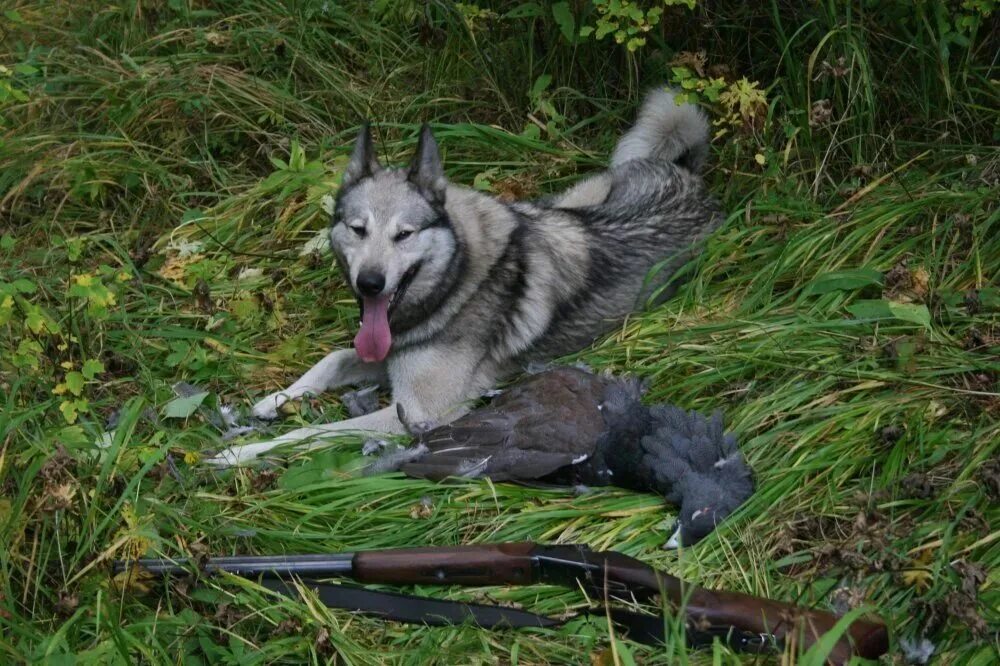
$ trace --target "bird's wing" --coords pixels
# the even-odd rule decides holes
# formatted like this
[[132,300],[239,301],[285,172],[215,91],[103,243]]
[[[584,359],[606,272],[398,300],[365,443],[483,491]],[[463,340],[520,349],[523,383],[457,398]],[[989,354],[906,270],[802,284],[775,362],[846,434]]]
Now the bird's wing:
[[546,372],[536,376],[505,393],[490,406],[474,411],[451,423],[426,433],[419,441],[429,449],[420,459],[404,465],[401,469],[408,475],[437,479],[450,476],[487,477],[497,481],[538,479],[562,467],[581,461],[592,454],[604,426],[597,400],[592,399],[586,383],[592,380],[569,373]]

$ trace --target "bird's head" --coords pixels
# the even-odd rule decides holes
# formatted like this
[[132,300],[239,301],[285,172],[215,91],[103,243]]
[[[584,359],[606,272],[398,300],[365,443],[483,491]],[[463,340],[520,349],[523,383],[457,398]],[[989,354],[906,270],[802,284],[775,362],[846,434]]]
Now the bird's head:
[[664,545],[664,549],[675,549],[681,546],[692,546],[714,530],[718,522],[724,518],[725,514],[721,513],[718,507],[711,504],[706,504],[696,507],[686,504],[682,507],[674,526],[674,530],[670,538]]

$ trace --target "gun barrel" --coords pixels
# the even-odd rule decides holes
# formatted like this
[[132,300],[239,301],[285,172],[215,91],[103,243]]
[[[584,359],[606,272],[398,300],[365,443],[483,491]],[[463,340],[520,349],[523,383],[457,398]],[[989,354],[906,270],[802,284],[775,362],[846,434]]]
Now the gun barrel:
[[351,576],[354,571],[354,552],[318,555],[236,556],[210,558],[203,561],[193,561],[187,558],[149,558],[130,561],[115,561],[113,568],[116,574],[134,564],[151,573],[163,575],[176,575],[188,573],[195,570],[211,573],[221,571],[243,576],[268,576],[272,577],[292,575],[322,577],[332,577]]

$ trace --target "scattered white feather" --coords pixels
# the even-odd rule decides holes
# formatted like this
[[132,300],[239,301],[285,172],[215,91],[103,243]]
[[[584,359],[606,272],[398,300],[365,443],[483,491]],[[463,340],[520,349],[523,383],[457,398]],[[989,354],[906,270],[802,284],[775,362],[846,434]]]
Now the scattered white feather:
[[727,457],[721,459],[714,463],[714,468],[721,468],[727,464],[739,458],[739,453],[735,453]]
[[176,253],[179,258],[185,258],[199,253],[204,250],[204,243],[196,240],[171,240],[166,249]]
[[263,270],[259,268],[247,267],[241,270],[237,276],[238,281],[255,279],[263,276]]
[[315,252],[324,255],[330,252],[330,241],[329,234],[325,230],[317,233],[308,241],[302,247],[299,252],[299,256],[306,256]]
[[237,425],[238,421],[238,415],[232,405],[224,404],[219,407],[219,413],[225,425],[231,428]]
[[221,437],[222,441],[227,441],[256,431],[256,428],[252,426],[234,426],[222,433]]
[[326,194],[321,197],[320,202],[321,207],[327,215],[332,215],[334,211],[335,205],[335,197],[331,194]]
[[902,650],[904,658],[908,664],[923,665],[928,663],[936,648],[935,644],[925,637],[923,637],[918,640],[912,640],[904,638],[900,640],[900,646]]

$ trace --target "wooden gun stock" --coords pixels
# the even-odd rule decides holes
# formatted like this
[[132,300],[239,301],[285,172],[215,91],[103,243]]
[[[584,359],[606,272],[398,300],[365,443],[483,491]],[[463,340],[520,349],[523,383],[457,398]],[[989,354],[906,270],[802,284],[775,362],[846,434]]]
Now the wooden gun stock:
[[[771,636],[783,643],[795,637],[803,647],[809,647],[833,629],[839,618],[830,613],[736,592],[716,591],[689,585],[674,577],[655,570],[642,562],[618,553],[594,553],[605,560],[608,578],[622,583],[630,589],[646,588],[652,590],[659,589],[673,605],[683,605],[687,615],[696,622],[703,621],[716,626],[734,626],[741,630]],[[828,660],[837,664],[847,663],[854,654],[869,659],[876,659],[888,650],[888,633],[885,624],[875,621],[857,620],[852,623],[830,652]]]

